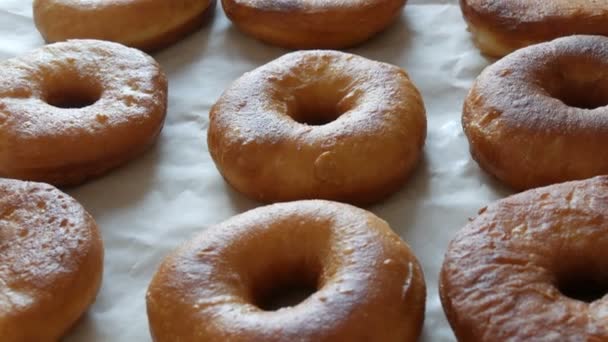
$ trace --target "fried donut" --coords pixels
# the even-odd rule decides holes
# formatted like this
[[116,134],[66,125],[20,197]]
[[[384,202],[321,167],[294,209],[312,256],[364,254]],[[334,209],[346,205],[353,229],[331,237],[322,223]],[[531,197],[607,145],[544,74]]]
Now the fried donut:
[[222,0],[222,4],[228,18],[243,32],[267,43],[291,49],[337,49],[350,47],[360,44],[386,28],[399,16],[407,0],[351,0],[347,1],[325,0],[316,0],[312,1],[298,0]]
[[101,283],[103,264],[103,245],[96,223],[86,211],[72,198],[47,184],[0,179],[0,335],[3,342],[43,341],[58,341],[75,323],[94,301]]
[[489,67],[479,76],[465,101],[463,119],[464,130],[469,140],[472,155],[481,167],[511,187],[520,190],[572,180],[583,179],[608,173],[608,150],[605,145],[608,138],[608,83],[608,73],[601,71],[608,67],[608,38],[596,36],[573,36],[521,49]]
[[0,62],[0,161],[0,177],[48,182],[57,185],[73,185],[107,172],[140,154],[154,142],[163,125],[167,102],[167,81],[158,64],[150,57],[139,51],[114,43],[91,40],[74,40],[67,42],[48,45],[23,56]]
[[211,110],[208,134],[208,145],[211,155],[225,179],[239,191],[257,200],[269,202],[316,198],[359,203],[370,203],[381,199],[397,190],[406,179],[419,160],[426,135],[426,119],[423,100],[404,70],[394,66],[335,51],[302,51],[288,54],[241,77],[225,92]]
[[147,51],[153,51],[170,45],[200,27],[213,12],[215,7],[216,0],[91,0],[85,1],[63,0],[34,0],[33,5],[34,22],[37,28],[47,42],[55,42],[73,39],[96,39],[112,41]]
[[603,1],[577,0],[499,0],[460,0],[461,9],[475,43],[484,54],[496,57],[502,57],[519,48],[565,36],[574,35],[608,35],[608,27],[605,23],[608,19],[608,4]]
[[[410,249],[390,228],[388,224],[371,213],[349,205],[325,201],[313,200],[277,204],[254,209],[204,231],[168,256],[155,274],[147,294],[147,307],[152,337],[156,341],[351,341],[416,341],[423,324],[426,291],[422,270]],[[266,306],[283,291],[296,288],[311,288],[311,294],[298,304],[279,308]]]
[[571,182],[532,190],[509,197],[481,210],[480,215],[471,221],[450,243],[440,275],[440,295],[446,315],[459,341],[608,341],[608,327],[606,323],[608,278],[606,261],[608,257],[608,176]]

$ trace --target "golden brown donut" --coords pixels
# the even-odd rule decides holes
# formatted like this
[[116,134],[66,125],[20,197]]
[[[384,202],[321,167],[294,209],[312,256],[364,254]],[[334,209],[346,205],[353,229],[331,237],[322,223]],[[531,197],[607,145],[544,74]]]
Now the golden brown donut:
[[[276,204],[252,210],[205,230],[168,256],[155,274],[147,294],[147,309],[153,341],[387,341],[415,341],[421,332],[425,303],[425,283],[419,263],[409,248],[390,228],[388,224],[371,213],[349,205],[326,201],[315,200]],[[282,291],[299,287],[311,288],[311,294],[299,304],[278,309],[266,307]]]
[[608,67],[608,38],[597,36],[571,36],[519,50],[487,68],[477,79],[465,101],[463,119],[464,130],[469,140],[472,155],[482,168],[510,186],[519,190],[572,180],[583,179],[608,173],[608,149],[605,144],[608,138],[608,84],[605,80],[608,75],[603,70]]
[[270,44],[292,49],[337,49],[350,47],[364,42],[390,25],[400,14],[407,0],[351,0],[347,1],[333,0],[221,0],[225,13],[240,30],[260,40]]
[[257,200],[269,202],[317,198],[360,203],[370,203],[381,199],[397,190],[406,179],[419,160],[426,135],[426,117],[422,98],[404,70],[391,65],[336,51],[301,51],[288,54],[244,75],[231,86],[211,109],[208,133],[208,145],[211,155],[225,179],[239,191]]
[[14,178],[47,182],[57,185],[73,185],[107,172],[140,154],[154,142],[162,127],[165,116],[167,100],[167,81],[158,64],[150,57],[139,51],[114,43],[91,40],[74,40],[48,45],[23,56],[0,62],[0,161],[0,177]]
[[460,0],[461,9],[475,43],[484,54],[496,57],[502,57],[515,50],[525,46],[551,40],[560,37],[579,34],[586,35],[608,35],[608,27],[605,23],[608,19],[608,4],[604,1],[581,0]]
[[570,182],[532,190],[509,197],[484,208],[450,243],[440,275],[440,294],[445,312],[458,340],[463,342],[526,341],[608,341],[608,327],[606,323],[608,308],[608,276],[606,260],[608,260],[608,177],[604,176],[586,180]]
[[58,341],[75,323],[94,301],[101,283],[103,264],[103,245],[96,223],[76,200],[47,184],[0,179],[0,337],[3,342],[46,341]]
[[171,44],[200,27],[215,9],[216,0],[89,0],[85,1],[75,0],[34,0],[33,5],[34,20],[37,28],[47,42],[55,42],[73,39],[96,39],[112,41],[147,51],[157,50]]

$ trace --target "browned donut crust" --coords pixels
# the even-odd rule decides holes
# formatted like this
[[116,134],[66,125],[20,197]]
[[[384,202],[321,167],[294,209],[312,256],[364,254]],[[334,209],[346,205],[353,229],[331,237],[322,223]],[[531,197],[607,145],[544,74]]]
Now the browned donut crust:
[[372,203],[396,191],[407,178],[419,160],[426,135],[426,117],[422,98],[404,70],[391,65],[336,51],[302,51],[288,54],[241,77],[225,92],[211,110],[208,137],[209,150],[218,168],[227,181],[239,191],[257,200],[268,202],[318,198],[358,203]]
[[[426,292],[422,270],[410,249],[390,228],[388,224],[371,213],[349,205],[317,200],[282,203],[254,209],[206,230],[169,255],[162,264],[151,282],[147,296],[147,306],[151,332],[155,341],[372,341],[416,341],[422,329]],[[311,283],[317,290],[301,303],[272,311],[259,309],[260,297],[271,296],[283,286],[300,281]]]
[[45,341],[58,341],[72,326],[93,302],[100,286],[103,266],[103,244],[96,224],[89,214],[72,198],[47,184],[0,179],[0,338],[4,342]]
[[34,20],[37,28],[47,42],[55,42],[73,39],[95,39],[112,41],[147,51],[152,51],[160,49],[172,44],[198,28],[210,17],[215,9],[216,0],[97,0],[89,1],[67,0],[34,0],[33,5]]
[[142,153],[155,141],[163,125],[167,102],[167,81],[159,65],[150,57],[139,51],[115,43],[92,40],[74,40],[45,46],[20,57],[0,62],[0,161],[0,177],[39,181],[59,185],[74,185],[96,176],[103,174]]
[[572,36],[522,49],[504,58],[486,69],[477,79],[465,101],[463,116],[463,126],[470,143],[471,152],[482,168],[515,189],[521,190],[571,180],[583,179],[608,173],[608,106],[608,83],[603,69],[608,68],[608,38],[597,36]]
[[532,190],[509,197],[484,208],[450,243],[440,275],[440,296],[448,319],[459,341],[608,341],[608,326],[605,321],[608,310],[608,296],[589,302],[569,297],[562,293],[564,289],[586,288],[591,283],[608,285],[607,261],[608,253],[608,177],[603,176],[587,180],[570,182]]
[[519,48],[565,36],[574,35],[608,35],[608,4],[604,1],[579,0],[460,0],[461,9],[476,44],[482,52],[490,56],[501,57]]
[[222,0],[223,7],[226,14],[240,30],[260,40],[270,44],[292,49],[337,49],[349,47],[362,43],[374,35],[382,31],[398,17],[407,0],[351,0],[347,1],[327,0]]

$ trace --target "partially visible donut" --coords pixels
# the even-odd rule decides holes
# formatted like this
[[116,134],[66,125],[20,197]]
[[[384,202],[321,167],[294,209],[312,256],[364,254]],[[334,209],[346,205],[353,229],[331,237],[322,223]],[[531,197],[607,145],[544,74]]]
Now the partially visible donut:
[[155,141],[163,125],[167,102],[167,81],[159,65],[150,57],[139,51],[115,43],[91,40],[74,40],[45,46],[23,56],[0,62],[0,161],[0,177],[4,177],[47,182],[56,185],[73,185],[105,173],[142,153]]
[[171,44],[200,27],[213,12],[215,8],[216,0],[119,0],[115,1],[95,0],[82,1],[66,0],[34,0],[33,5],[34,20],[37,28],[47,42],[55,42],[73,39],[95,39],[112,41],[147,51],[157,50]]
[[[418,262],[407,245],[391,230],[387,223],[367,211],[348,205],[325,201],[301,201],[271,205],[252,210],[206,230],[169,255],[155,274],[147,292],[147,307],[152,337],[156,342],[175,341],[376,341],[392,342],[416,341],[421,332],[425,303],[425,286],[422,272]],[[264,305],[280,291],[296,287],[311,288],[313,293],[297,305],[277,308]]]
[[560,184],[528,191],[503,199],[481,210],[478,216],[459,232],[449,245],[440,275],[440,294],[445,312],[458,340],[470,342],[520,341],[607,341],[608,283],[608,177],[602,177]]
[[0,338],[4,342],[45,341],[59,341],[77,321],[94,301],[101,283],[103,264],[103,245],[97,226],[93,219],[73,198],[46,184],[0,179]]
[[403,69],[342,52],[317,50],[290,53],[251,72],[247,73],[231,85],[211,109],[208,136],[209,151],[218,168],[227,181],[239,191],[257,200],[268,202],[318,198],[356,203],[373,203],[395,192],[405,181],[419,161],[426,136],[426,117],[422,97]]
[[572,180],[583,179],[608,173],[608,106],[608,47],[608,38],[599,36],[572,36],[524,48],[500,60],[484,70],[475,82],[465,101],[462,120],[464,129],[469,141],[472,155],[482,168],[517,191]]
[[484,54],[496,57],[502,57],[519,48],[565,36],[574,35],[608,35],[608,27],[605,23],[608,19],[608,4],[604,1],[572,0],[460,0],[461,9],[470,31],[476,44]]
[[337,49],[350,47],[362,43],[386,28],[400,15],[407,0],[351,0],[347,1],[333,0],[222,0],[223,7],[227,15],[240,30],[260,40],[270,44],[293,49]]

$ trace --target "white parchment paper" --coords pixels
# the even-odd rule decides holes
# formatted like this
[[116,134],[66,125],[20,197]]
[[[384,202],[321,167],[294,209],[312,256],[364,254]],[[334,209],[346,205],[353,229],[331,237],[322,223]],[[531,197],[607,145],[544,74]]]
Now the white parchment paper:
[[[71,341],[150,341],[144,299],[148,283],[164,255],[198,231],[258,205],[229,188],[220,177],[207,151],[206,136],[209,109],[228,85],[242,74],[278,57],[288,51],[265,45],[243,35],[232,26],[218,6],[215,18],[203,29],[177,44],[154,55],[164,68],[170,80],[169,110],[165,127],[157,145],[148,153],[107,176],[68,191],[88,209],[101,227],[106,249],[104,281],[96,303],[66,340]],[[509,193],[480,171],[470,156],[460,122],[462,103],[468,89],[479,72],[490,63],[472,45],[456,0],[411,0],[400,19],[383,34],[351,52],[405,68],[423,94],[427,110],[428,134],[424,159],[410,181],[387,202],[368,208],[383,218],[412,246],[423,266],[428,290],[427,309],[422,341],[453,341],[454,337],[444,317],[438,295],[437,280],[445,249],[450,239],[480,207]],[[0,60],[17,55],[44,44],[32,21],[31,2],[23,0],[0,0]]]

